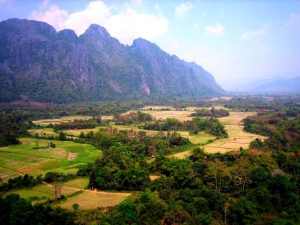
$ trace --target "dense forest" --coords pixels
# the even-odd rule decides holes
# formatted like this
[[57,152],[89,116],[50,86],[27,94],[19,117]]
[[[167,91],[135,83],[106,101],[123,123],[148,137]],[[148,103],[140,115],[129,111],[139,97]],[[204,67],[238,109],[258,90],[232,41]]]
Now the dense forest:
[[179,120],[169,118],[163,121],[159,121],[146,123],[143,127],[144,129],[149,130],[167,131],[178,130],[186,130],[190,132],[191,133],[195,134],[202,131],[205,131],[217,137],[226,137],[228,136],[225,130],[223,125],[217,120],[213,118],[206,118],[196,117],[191,121],[187,121],[183,122],[177,121]]

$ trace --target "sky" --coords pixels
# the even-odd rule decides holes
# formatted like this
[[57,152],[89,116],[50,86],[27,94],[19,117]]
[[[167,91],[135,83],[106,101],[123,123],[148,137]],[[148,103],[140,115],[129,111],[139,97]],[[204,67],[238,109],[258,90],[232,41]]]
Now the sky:
[[183,60],[196,62],[213,75],[218,83],[226,90],[240,90],[249,87],[259,80],[300,76],[300,0],[254,0],[250,1],[226,0],[192,0],[188,1],[172,0],[101,0],[95,1],[77,0],[0,0],[0,21],[12,18],[19,18],[37,20],[46,22],[55,27],[57,31],[68,28],[74,30],[79,36],[92,24],[98,24],[104,26],[112,36],[117,38],[123,44],[131,45],[133,40],[141,37],[155,43],[168,53],[176,55]]

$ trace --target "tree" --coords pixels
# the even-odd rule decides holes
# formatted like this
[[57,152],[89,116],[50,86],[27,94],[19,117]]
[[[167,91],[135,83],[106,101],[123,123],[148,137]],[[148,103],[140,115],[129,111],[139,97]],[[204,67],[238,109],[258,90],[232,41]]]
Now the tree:
[[84,139],[85,137],[85,136],[84,132],[81,132],[79,136],[80,139]]
[[62,141],[66,140],[66,134],[63,132],[59,132],[59,134],[58,138],[61,142]]
[[79,208],[79,204],[78,203],[74,203],[72,206],[72,207],[76,212]]

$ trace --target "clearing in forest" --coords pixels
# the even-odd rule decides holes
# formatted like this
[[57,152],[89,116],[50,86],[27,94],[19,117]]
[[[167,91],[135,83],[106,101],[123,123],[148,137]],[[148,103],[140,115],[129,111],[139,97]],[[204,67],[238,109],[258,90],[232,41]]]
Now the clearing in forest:
[[64,208],[71,209],[72,209],[73,204],[77,203],[78,204],[80,209],[93,209],[101,207],[111,207],[117,205],[131,195],[131,193],[115,192],[108,192],[93,190],[94,191],[89,190],[85,190],[69,198],[67,198],[67,200],[60,203],[60,206]]
[[[19,196],[21,197],[29,200],[33,199],[40,200],[54,199],[54,184],[49,184],[43,183],[30,188],[26,188],[15,190],[10,191],[6,194],[12,194],[12,193],[21,195]],[[61,192],[64,196],[67,196],[75,193],[81,190],[86,188],[88,186],[89,180],[86,176],[82,178],[78,178],[62,183],[62,187]]]
[[263,140],[267,138],[265,137],[260,135],[249,133],[244,131],[243,128],[242,120],[248,116],[252,116],[256,114],[255,112],[230,112],[230,115],[227,117],[223,117],[218,119],[225,125],[225,128],[229,136],[228,138],[222,139],[217,140],[205,146],[204,149],[207,153],[216,153],[218,152],[223,153],[231,151],[236,151],[240,149],[240,147],[247,148],[249,147],[250,142],[251,142],[257,138]]

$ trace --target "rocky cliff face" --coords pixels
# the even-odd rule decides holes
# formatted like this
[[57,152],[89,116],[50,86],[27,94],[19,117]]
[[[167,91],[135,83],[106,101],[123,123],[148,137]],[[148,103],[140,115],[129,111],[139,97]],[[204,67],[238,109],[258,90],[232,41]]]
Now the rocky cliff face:
[[18,99],[23,95],[35,101],[60,102],[97,101],[115,99],[174,97],[192,98],[207,97],[223,94],[224,92],[216,82],[212,76],[201,67],[193,63],[188,63],[174,56],[170,56],[156,45],[144,39],[136,39],[131,46],[125,46],[116,39],[110,36],[106,29],[97,25],[92,25],[79,37],[71,30],[65,30],[58,32],[51,26],[43,22],[15,19],[11,19],[0,23],[0,80],[1,84],[0,95],[0,101],[12,101]]

